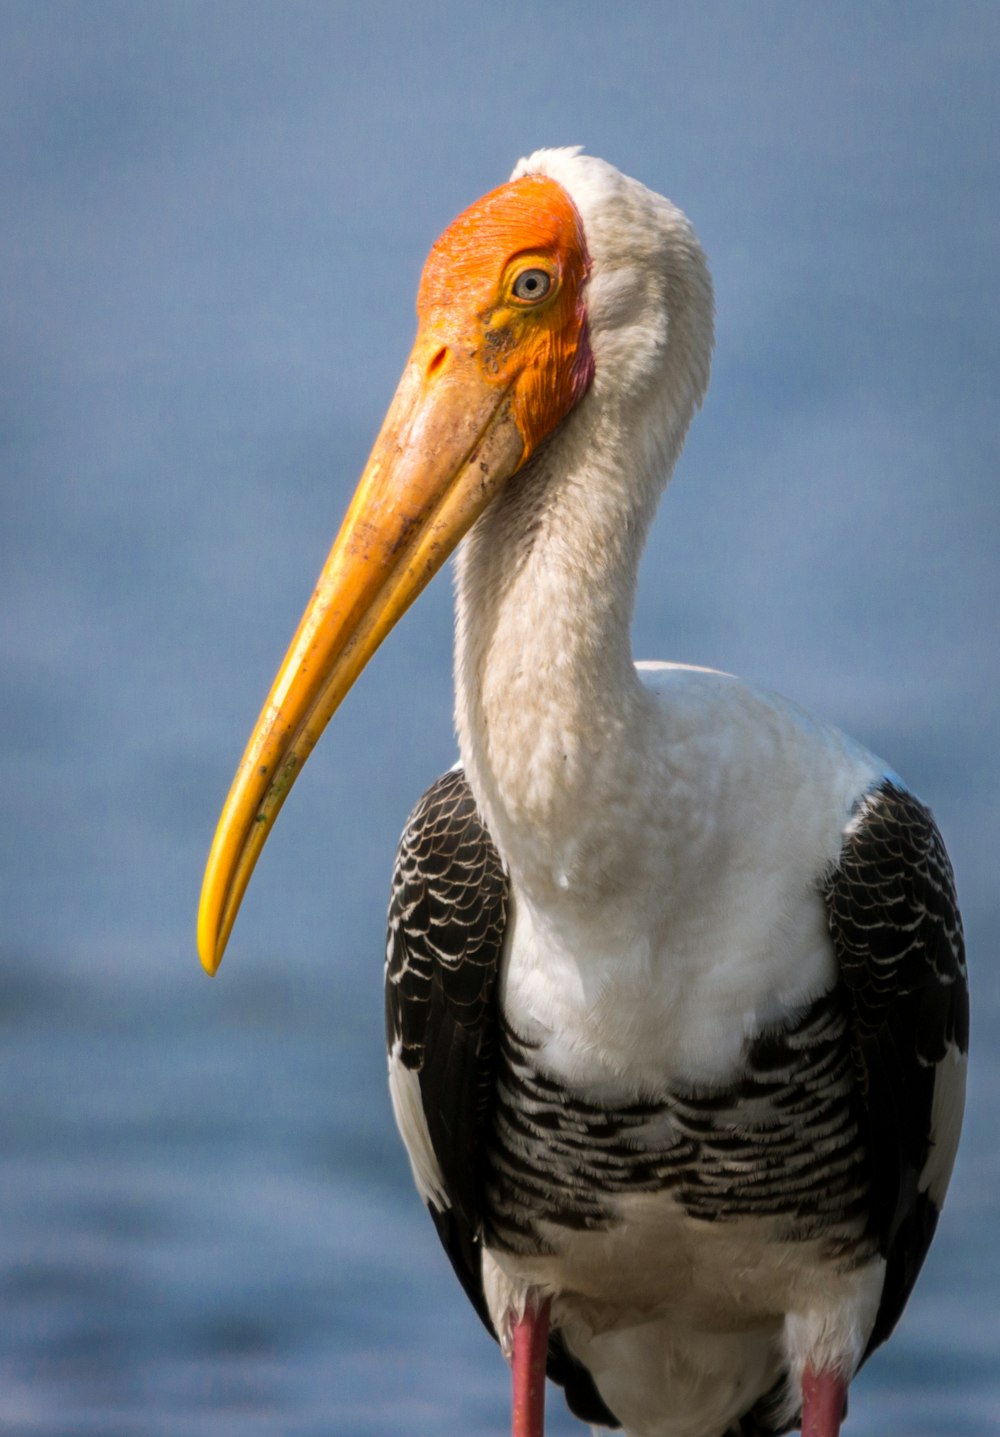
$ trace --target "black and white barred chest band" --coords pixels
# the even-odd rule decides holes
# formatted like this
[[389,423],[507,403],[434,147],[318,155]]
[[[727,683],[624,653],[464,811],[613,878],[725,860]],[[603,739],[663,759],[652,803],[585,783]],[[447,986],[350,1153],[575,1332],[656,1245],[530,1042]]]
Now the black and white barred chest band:
[[741,1081],[717,1090],[673,1091],[622,1106],[590,1103],[536,1070],[532,1048],[502,1023],[494,1105],[485,1150],[483,1217],[487,1245],[525,1254],[550,1249],[552,1227],[574,1229],[609,1228],[621,1220],[618,1197],[652,1192],[674,1200],[688,1216],[711,1222],[771,1218],[778,1240],[822,1239],[832,1258],[861,1261],[872,1255],[875,1246],[867,1232],[869,1182],[843,1009],[838,997],[826,994],[787,1024],[748,1042]]

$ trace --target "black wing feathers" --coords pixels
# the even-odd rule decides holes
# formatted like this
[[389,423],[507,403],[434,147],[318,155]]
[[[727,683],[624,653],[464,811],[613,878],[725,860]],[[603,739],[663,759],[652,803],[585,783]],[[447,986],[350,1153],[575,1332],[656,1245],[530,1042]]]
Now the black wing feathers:
[[463,773],[457,769],[441,777],[425,794],[410,817],[399,846],[390,901],[385,990],[387,1040],[390,1050],[400,1041],[402,1063],[419,1074],[422,1105],[434,1151],[453,1212],[476,1236],[479,1227],[478,1170],[481,1133],[488,1116],[497,1028],[495,986],[506,919],[508,886],[502,863],[482,823]]
[[[863,797],[847,830],[839,863],[824,886],[830,927],[844,985],[853,1009],[852,1040],[870,1159],[873,1229],[887,1262],[886,1282],[869,1352],[887,1338],[900,1315],[930,1244],[939,1211],[932,1195],[918,1185],[935,1141],[932,1116],[937,1068],[952,1047],[965,1054],[968,1046],[968,999],[962,933],[951,866],[931,813],[906,791],[887,780]],[[937,1135],[939,1141],[951,1141],[951,1135]]]

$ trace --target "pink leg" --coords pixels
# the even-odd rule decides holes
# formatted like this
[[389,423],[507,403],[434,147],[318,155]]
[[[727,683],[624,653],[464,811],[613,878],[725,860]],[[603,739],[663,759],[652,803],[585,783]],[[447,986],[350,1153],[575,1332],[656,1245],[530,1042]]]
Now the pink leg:
[[523,1318],[513,1326],[513,1414],[512,1437],[543,1437],[544,1425],[544,1394],[550,1307],[550,1300],[546,1299],[536,1311],[529,1298]]
[[803,1406],[801,1433],[803,1437],[838,1437],[846,1403],[847,1381],[835,1371],[825,1370],[816,1373],[808,1366],[803,1374],[802,1387]]

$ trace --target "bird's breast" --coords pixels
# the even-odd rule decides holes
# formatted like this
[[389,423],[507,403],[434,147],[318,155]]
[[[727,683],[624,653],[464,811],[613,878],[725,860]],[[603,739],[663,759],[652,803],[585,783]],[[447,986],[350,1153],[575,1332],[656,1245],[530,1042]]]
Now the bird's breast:
[[871,782],[878,764],[832,731],[813,725],[795,710],[721,674],[664,666],[631,734],[572,803],[563,832],[548,841],[544,858],[533,850],[532,833],[506,829],[501,849],[510,869],[512,907],[501,980],[501,1000],[509,1024],[536,1044],[541,1067],[572,1086],[624,1094],[656,1091],[666,1083],[721,1083],[738,1072],[745,1041],[833,987],[837,969],[820,888],[836,858],[853,801]]
[[739,1076],[748,1040],[835,985],[835,964],[820,895],[810,886],[737,878],[714,886],[707,872],[693,872],[671,901],[667,874],[660,888],[576,912],[571,900],[541,913],[514,890],[501,982],[501,1002],[506,1021],[535,1046],[539,1068],[568,1087],[604,1099],[626,1101],[673,1086],[720,1085]]

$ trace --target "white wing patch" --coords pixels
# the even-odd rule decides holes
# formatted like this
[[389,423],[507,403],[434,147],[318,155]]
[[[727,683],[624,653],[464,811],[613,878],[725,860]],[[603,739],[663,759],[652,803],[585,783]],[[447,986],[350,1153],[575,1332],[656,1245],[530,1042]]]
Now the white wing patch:
[[919,1180],[919,1190],[927,1193],[938,1210],[942,1207],[956,1155],[964,1110],[967,1058],[957,1045],[950,1043],[944,1057],[937,1065],[931,1115],[930,1151]]
[[389,1089],[396,1123],[407,1151],[415,1184],[423,1201],[440,1213],[447,1210],[450,1205],[441,1171],[434,1153],[423,1109],[418,1072],[404,1066],[400,1055],[401,1045],[398,1039],[389,1055],[388,1066]]

